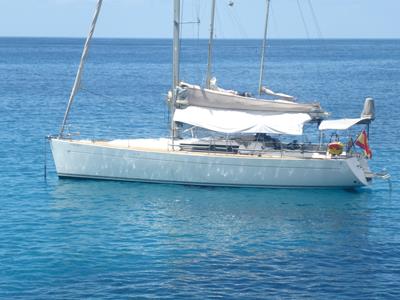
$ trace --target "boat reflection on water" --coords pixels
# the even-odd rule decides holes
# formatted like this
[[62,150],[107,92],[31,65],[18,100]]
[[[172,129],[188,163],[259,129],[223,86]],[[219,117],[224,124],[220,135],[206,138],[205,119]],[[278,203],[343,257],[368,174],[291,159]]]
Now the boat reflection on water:
[[[324,240],[331,240],[333,245],[337,243],[347,243],[346,239],[362,241],[368,233],[369,212],[366,208],[371,192],[367,190],[362,192],[337,190],[259,189],[238,189],[165,185],[68,179],[59,181],[54,190],[54,209],[71,211],[78,220],[90,220],[91,215],[104,218],[104,226],[126,231],[132,230],[133,235],[141,234],[136,230],[144,230],[147,234],[172,239],[176,242],[193,239],[207,242],[213,241],[218,244],[223,240],[229,243],[242,243],[241,239],[248,239],[248,243],[260,243],[265,245],[277,243],[282,244],[284,240],[294,242]],[[311,242],[310,247],[315,247]]]
[[[325,289],[356,291],[358,287],[385,281],[380,271],[382,260],[370,260],[380,255],[374,247],[379,244],[371,230],[376,224],[374,211],[370,209],[372,192],[365,191],[361,193],[338,190],[312,190],[207,188],[199,187],[67,179],[58,181],[52,193],[52,221],[60,231],[56,249],[64,257],[80,255],[79,269],[84,263],[89,273],[102,274],[99,280],[105,276],[116,282],[129,286],[145,285],[147,291],[156,298],[161,292],[203,295],[205,290],[220,294],[235,294],[243,288],[249,297],[265,294],[281,296],[306,296],[312,290],[313,294],[323,296]],[[315,285],[325,281],[325,288]],[[108,273],[111,265],[114,273]]]

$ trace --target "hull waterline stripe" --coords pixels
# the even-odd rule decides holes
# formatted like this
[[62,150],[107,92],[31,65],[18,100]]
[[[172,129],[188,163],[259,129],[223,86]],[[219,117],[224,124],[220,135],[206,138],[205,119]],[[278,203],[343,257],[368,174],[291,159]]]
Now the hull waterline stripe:
[[297,186],[293,185],[289,186],[281,185],[255,185],[247,184],[243,185],[239,184],[229,184],[207,183],[193,182],[177,181],[159,180],[155,180],[135,178],[113,177],[90,175],[67,174],[63,173],[56,174],[61,178],[69,178],[88,179],[103,180],[116,181],[139,182],[148,183],[171,184],[185,185],[202,186],[227,187],[231,187],[244,188],[248,187],[253,188],[283,188],[306,189],[316,188],[321,189],[342,189],[357,188],[365,186],[363,184],[347,186],[307,186],[301,185]]

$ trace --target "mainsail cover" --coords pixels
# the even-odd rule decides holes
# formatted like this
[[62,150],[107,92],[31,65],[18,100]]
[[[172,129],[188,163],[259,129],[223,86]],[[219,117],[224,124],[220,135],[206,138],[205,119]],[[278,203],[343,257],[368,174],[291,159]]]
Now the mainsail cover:
[[207,108],[194,106],[190,106],[183,109],[175,109],[174,122],[180,122],[214,131],[226,133],[259,133],[276,134],[299,135],[303,134],[303,127],[305,123],[311,120],[310,114],[304,113],[282,113],[274,114],[264,111],[249,111],[229,110],[214,108]]
[[322,117],[324,112],[318,103],[304,104],[297,103],[281,100],[265,100],[248,97],[244,97],[234,93],[233,91],[217,91],[205,89],[202,89],[198,86],[182,83],[180,87],[183,88],[177,97],[184,101],[185,105],[190,106],[195,106],[209,108],[213,108],[229,110],[241,110],[260,111],[274,113],[309,113],[313,117]]

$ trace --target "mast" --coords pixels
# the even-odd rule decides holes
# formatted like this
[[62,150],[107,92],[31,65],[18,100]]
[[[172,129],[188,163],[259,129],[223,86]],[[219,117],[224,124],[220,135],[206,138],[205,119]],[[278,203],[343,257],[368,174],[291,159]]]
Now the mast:
[[258,90],[260,96],[262,92],[262,84],[264,73],[264,63],[265,59],[266,43],[268,28],[268,24],[270,5],[270,0],[266,0],[267,5],[266,10],[265,27],[263,41],[262,47],[261,62],[260,68],[259,85]]
[[208,64],[207,71],[206,86],[209,90],[210,87],[210,83],[212,74],[212,51],[214,36],[214,30],[215,12],[216,0],[212,0],[211,17],[210,30],[210,34],[208,48]]
[[95,13],[92,22],[89,33],[85,42],[84,48],[82,54],[79,67],[77,73],[72,89],[64,116],[61,128],[59,133],[59,137],[62,137],[65,129],[66,124],[70,111],[72,104],[77,93],[80,87],[84,66],[84,64],[87,58],[90,44],[94,33],[97,22],[98,17],[100,12],[103,0],[98,0]]
[[174,0],[174,9],[173,32],[173,64],[172,87],[172,98],[170,102],[170,106],[171,122],[170,127],[172,140],[172,144],[176,136],[175,122],[173,121],[173,117],[175,108],[175,104],[177,96],[177,88],[179,84],[180,78],[179,80],[180,62],[179,63],[180,55],[180,0]]

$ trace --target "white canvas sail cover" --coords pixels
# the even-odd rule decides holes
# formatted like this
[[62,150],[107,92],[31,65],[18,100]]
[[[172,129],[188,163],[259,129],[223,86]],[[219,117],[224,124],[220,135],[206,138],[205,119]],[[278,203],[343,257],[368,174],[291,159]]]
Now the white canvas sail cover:
[[350,119],[348,118],[346,119],[326,120],[322,121],[320,125],[319,126],[319,130],[346,130],[353,126],[357,124],[361,124],[368,123],[372,120],[369,118],[354,118]]
[[299,135],[303,134],[303,127],[305,123],[311,120],[310,114],[302,113],[289,113],[273,114],[261,111],[247,111],[229,110],[191,106],[184,109],[175,109],[174,122],[180,122],[218,132],[229,133],[259,133],[276,134]]

